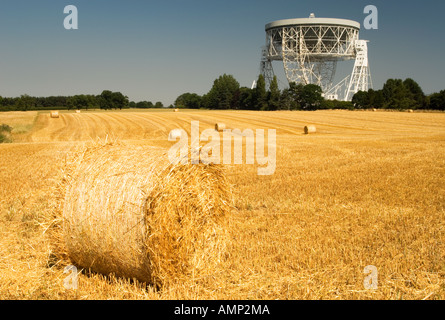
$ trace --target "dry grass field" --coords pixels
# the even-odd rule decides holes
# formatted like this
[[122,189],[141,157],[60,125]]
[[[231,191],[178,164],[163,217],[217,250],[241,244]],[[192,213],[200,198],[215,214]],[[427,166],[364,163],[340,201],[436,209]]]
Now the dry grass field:
[[[445,299],[445,113],[356,112],[344,111],[293,112],[206,111],[184,111],[180,112],[143,111],[115,111],[61,112],[59,119],[51,119],[48,112],[0,113],[0,121],[13,127],[14,144],[0,144],[0,299]],[[201,130],[213,128],[216,122],[224,122],[229,129],[277,129],[277,167],[274,176],[258,176],[255,165],[228,165],[226,171],[235,193],[234,209],[229,219],[230,242],[225,260],[205,278],[191,278],[185,282],[178,282],[157,290],[129,280],[85,272],[79,274],[78,290],[66,290],[63,285],[65,265],[50,265],[50,241],[44,232],[48,225],[48,217],[55,204],[53,193],[66,153],[82,143],[107,136],[130,144],[168,147],[172,145],[167,139],[170,129],[183,128],[190,134],[190,122],[199,119]],[[364,267],[374,265],[378,271],[378,290],[364,289]],[[317,134],[303,135],[303,127],[309,124],[317,126]]]

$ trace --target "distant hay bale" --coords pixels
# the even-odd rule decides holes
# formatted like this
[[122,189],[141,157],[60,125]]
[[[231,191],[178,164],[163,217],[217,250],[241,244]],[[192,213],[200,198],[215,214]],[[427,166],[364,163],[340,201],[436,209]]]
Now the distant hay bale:
[[81,110],[76,110],[76,113],[79,113],[77,114],[81,113]]
[[311,125],[307,126],[305,126],[304,129],[304,133],[307,134],[312,134],[317,132],[317,130],[315,126]]
[[50,116],[52,118],[59,118],[59,112],[57,111],[51,111]]
[[182,133],[184,131],[181,129],[175,129],[171,131],[170,130],[169,136],[169,140],[176,140],[182,137]]
[[410,109],[407,111],[410,113],[414,113],[414,110]]
[[215,126],[215,130],[220,132],[221,131],[222,131],[226,129],[226,125],[223,123],[216,123]]
[[377,109],[373,108],[372,110],[373,112],[377,112]]
[[179,112],[179,109],[177,108],[173,110],[175,111],[173,112]]
[[225,255],[227,232],[225,225],[227,215],[230,211],[231,191],[221,166],[200,164],[196,165],[170,164],[166,154],[166,150],[152,147],[132,147],[114,143],[103,145],[93,145],[74,155],[67,163],[65,181],[61,186],[64,196],[59,212],[63,217],[61,228],[63,243],[60,255],[67,257],[76,266],[107,275],[111,274],[160,286],[173,282],[210,274]]

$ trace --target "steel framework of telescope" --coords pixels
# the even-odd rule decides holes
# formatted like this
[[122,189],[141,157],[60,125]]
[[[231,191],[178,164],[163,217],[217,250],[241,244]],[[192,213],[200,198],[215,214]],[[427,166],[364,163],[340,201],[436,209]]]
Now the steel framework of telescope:
[[[266,24],[266,47],[262,50],[261,71],[268,86],[274,75],[272,61],[283,61],[284,69],[288,82],[292,82],[304,84],[316,84],[321,87],[326,98],[350,101],[355,93],[359,91],[367,91],[372,84],[368,59],[367,41],[359,39],[360,24],[354,21],[341,19],[317,18],[312,13],[310,18],[281,20]],[[334,87],[333,83],[338,61],[355,60],[353,73]]]

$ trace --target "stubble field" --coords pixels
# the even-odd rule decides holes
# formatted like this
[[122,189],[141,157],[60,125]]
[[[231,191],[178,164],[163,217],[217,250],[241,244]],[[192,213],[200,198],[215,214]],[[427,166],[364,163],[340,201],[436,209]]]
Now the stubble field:
[[[0,144],[0,298],[5,299],[445,299],[445,113],[358,112],[342,111],[293,112],[200,111],[114,111],[62,112],[60,118],[52,120],[46,112],[0,113],[0,121],[13,127],[14,144]],[[274,176],[257,176],[257,165],[227,165],[227,174],[235,192],[234,208],[229,219],[230,242],[226,258],[208,278],[193,279],[156,290],[138,283],[97,274],[80,273],[78,290],[66,290],[63,285],[65,265],[50,265],[50,241],[44,232],[48,225],[48,217],[55,204],[53,193],[60,176],[60,168],[67,153],[78,145],[99,138],[118,139],[128,144],[169,147],[174,143],[167,141],[169,130],[183,127],[190,135],[190,123],[199,120],[201,130],[212,128],[216,122],[224,122],[229,129],[277,129],[277,166]],[[371,265],[378,269],[378,289],[366,290],[364,268]],[[318,132],[313,135],[303,135],[303,127],[308,124],[316,124]]]

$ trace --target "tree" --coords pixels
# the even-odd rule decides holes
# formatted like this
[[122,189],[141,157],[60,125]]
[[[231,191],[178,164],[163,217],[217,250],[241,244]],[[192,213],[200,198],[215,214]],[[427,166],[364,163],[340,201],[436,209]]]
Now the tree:
[[368,107],[369,105],[369,92],[361,91],[359,91],[353,96],[352,101],[352,102],[355,108],[358,108],[363,109]]
[[415,108],[417,103],[410,91],[405,87],[404,82],[400,79],[389,79],[384,85],[382,90],[383,96],[385,100],[384,107],[391,109],[408,109]]
[[270,87],[268,95],[268,100],[267,102],[268,106],[268,110],[278,110],[280,106],[281,91],[279,90],[277,78],[278,77],[274,76],[273,79],[270,84]]
[[74,108],[75,108],[76,104],[77,104],[76,101],[76,97],[74,96],[70,97],[69,97],[66,102],[66,106],[68,110],[70,110]]
[[267,98],[266,85],[264,77],[261,73],[258,78],[256,87],[254,91],[254,108],[258,110],[267,110],[268,106],[267,102]]
[[113,93],[109,90],[104,90],[98,98],[100,108],[103,109],[107,110],[113,108]]
[[162,102],[156,102],[154,106],[156,108],[163,108],[164,107]]
[[292,101],[291,96],[289,88],[287,88],[283,90],[283,91],[280,98],[280,109],[285,110],[293,110],[292,105],[293,99]]
[[239,101],[238,105],[239,109],[247,110],[251,110],[254,108],[253,105],[253,97],[254,93],[252,89],[250,88],[245,87],[241,87],[239,90]]
[[67,99],[67,103],[68,109],[74,108],[79,109],[83,109],[81,108],[88,109],[89,105],[89,98],[85,95],[77,95]]
[[91,109],[99,107],[98,100],[97,102],[96,96],[92,95],[87,95],[86,98],[86,102],[87,102],[85,106],[86,110]]
[[385,100],[383,94],[382,90],[378,90],[376,91],[372,89],[371,88],[368,92],[369,101],[368,106],[370,108],[375,108],[379,109],[384,107]]
[[323,100],[322,94],[322,90],[320,86],[313,84],[309,84],[305,86],[304,86],[301,92],[300,97],[300,103],[302,108],[306,110],[316,110],[321,104]]
[[22,95],[21,96],[21,97],[17,99],[16,104],[17,109],[21,111],[33,110],[35,107],[35,98],[30,96],[26,94]]
[[100,108],[103,109],[115,109],[119,108],[120,109],[128,107],[129,101],[127,96],[125,96],[120,92],[113,92],[109,90],[104,90],[101,95],[97,97],[99,104]]
[[325,99],[320,106],[320,109],[328,110],[331,109],[335,109],[337,104],[338,104],[338,100],[331,100]]
[[410,99],[415,101],[416,103],[414,107],[416,109],[425,107],[425,99],[426,97],[424,93],[419,84],[412,79],[408,78],[402,83],[409,94]]
[[201,106],[202,108],[206,108],[209,109],[211,105],[209,95],[208,93],[202,96],[201,102]]
[[121,92],[113,92],[111,96],[112,102],[112,107],[116,109],[119,108],[121,111],[123,108],[127,108],[129,103],[128,97],[123,95]]
[[288,110],[295,110],[300,108],[300,98],[303,87],[302,83],[297,85],[294,81],[289,84],[289,88],[283,90],[280,100],[280,105],[281,109]]
[[240,86],[233,76],[224,74],[214,81],[213,85],[211,89],[208,93],[203,100],[204,107],[211,109],[231,109],[234,104],[235,93],[239,90]]
[[241,103],[241,92],[240,88],[233,92],[232,100],[231,109],[235,109],[236,110],[240,109]]
[[185,93],[181,95],[175,100],[175,106],[179,108],[198,109],[201,107],[202,99],[202,97],[195,93]]
[[141,101],[136,103],[135,102],[134,107],[137,108],[142,109],[153,108],[155,107],[153,103],[149,101]]
[[429,99],[429,103],[428,107],[431,109],[436,110],[445,110],[445,90],[443,90],[438,93],[433,93],[435,94],[430,95]]

